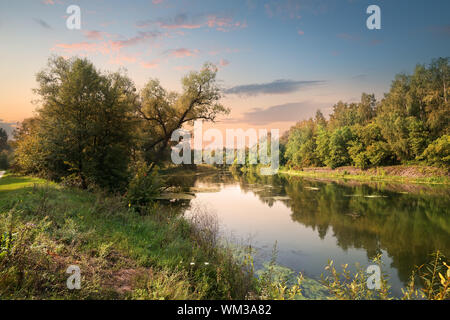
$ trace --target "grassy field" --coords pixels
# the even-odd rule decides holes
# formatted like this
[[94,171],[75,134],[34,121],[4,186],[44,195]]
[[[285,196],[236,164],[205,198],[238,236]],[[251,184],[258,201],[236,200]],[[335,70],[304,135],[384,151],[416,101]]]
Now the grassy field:
[[420,166],[393,166],[389,167],[380,167],[363,170],[352,167],[343,167],[335,169],[323,168],[305,168],[302,170],[291,170],[283,168],[278,172],[285,174],[312,178],[325,179],[338,179],[364,181],[372,181],[417,184],[450,184],[450,178],[447,170],[439,168]]

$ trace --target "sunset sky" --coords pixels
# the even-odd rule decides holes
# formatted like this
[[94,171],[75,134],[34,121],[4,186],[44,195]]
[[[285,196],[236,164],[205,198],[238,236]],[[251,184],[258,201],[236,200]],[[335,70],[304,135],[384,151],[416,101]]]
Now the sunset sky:
[[[287,129],[297,121],[310,117],[320,108],[327,115],[336,101],[357,101],[362,92],[375,93],[379,99],[387,91],[395,74],[402,72],[411,72],[417,63],[428,63],[433,58],[450,55],[450,0],[419,1],[409,0],[370,1],[360,0],[239,0],[214,1],[200,0],[146,0],[132,1],[110,0],[51,0],[17,1],[1,0],[0,5],[0,68],[2,72],[0,83],[0,118],[4,127],[33,115],[34,108],[32,88],[36,87],[35,74],[44,67],[49,56],[55,54],[67,57],[76,55],[89,58],[100,69],[114,71],[122,67],[128,69],[128,74],[140,89],[151,78],[158,78],[166,89],[180,90],[180,78],[190,70],[198,70],[206,62],[216,63],[219,68],[218,78],[226,94],[222,103],[232,109],[232,113],[218,123],[217,127],[272,128]],[[368,30],[366,26],[366,9],[371,3],[381,7],[381,30]],[[66,29],[67,7],[74,4],[81,8],[81,30]]]

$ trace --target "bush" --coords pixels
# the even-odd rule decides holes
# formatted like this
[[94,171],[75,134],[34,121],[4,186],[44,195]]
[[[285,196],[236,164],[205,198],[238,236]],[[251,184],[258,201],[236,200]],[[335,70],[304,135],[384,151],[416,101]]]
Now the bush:
[[450,135],[444,135],[433,142],[425,149],[420,158],[425,160],[429,165],[444,166],[450,166]]
[[137,166],[136,173],[134,177],[129,184],[126,196],[129,205],[135,207],[140,208],[144,207],[152,202],[160,193],[162,182],[159,176],[158,171],[156,168],[151,169],[147,164],[141,164]]
[[0,152],[0,170],[5,170],[9,169],[9,165],[10,163],[9,158],[9,154],[7,150],[4,150]]

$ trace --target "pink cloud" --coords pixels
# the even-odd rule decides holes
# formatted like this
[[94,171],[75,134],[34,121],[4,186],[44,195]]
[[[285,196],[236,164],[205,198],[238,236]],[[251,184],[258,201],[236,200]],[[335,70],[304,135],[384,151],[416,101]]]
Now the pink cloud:
[[229,65],[230,63],[229,61],[225,59],[221,59],[219,63],[219,65],[223,67]]
[[201,28],[201,25],[199,24],[188,24],[190,23],[175,25],[177,24],[171,24],[173,25],[162,23],[163,22],[158,22],[158,24],[161,28],[168,29],[196,29]]
[[248,27],[246,22],[238,22],[240,21],[234,22],[231,17],[219,17],[215,15],[210,15],[207,17],[207,21],[206,23],[208,27],[212,28],[216,27],[216,30],[224,32],[228,31],[232,29],[244,28]]
[[152,0],[152,3],[156,5],[159,4],[163,3],[165,1],[163,0]]
[[143,68],[149,69],[153,69],[158,67],[159,66],[159,62],[157,61],[146,62],[142,61],[140,64]]
[[188,65],[186,66],[176,66],[172,69],[179,71],[184,71],[189,70],[194,68],[192,66],[188,66]]
[[[139,32],[137,36],[122,40],[111,40],[95,42],[87,42],[87,41],[75,43],[58,43],[50,50],[55,51],[61,51],[64,55],[73,54],[77,54],[83,56],[89,54],[100,54],[105,56],[109,56],[109,63],[122,65],[125,64],[141,63],[145,68],[155,67],[154,63],[152,64],[140,61],[138,57],[141,54],[128,55],[121,52],[123,48],[132,46],[150,41],[157,38],[160,34],[156,32]],[[85,31],[84,34],[88,39],[97,40],[102,40],[106,37],[113,37],[110,34],[103,32],[92,30],[94,31]]]
[[85,37],[92,40],[101,40],[107,35],[106,33],[94,30],[86,30],[83,32]]
[[116,55],[111,57],[109,61],[110,64],[114,64],[123,65],[127,63],[136,63],[138,59],[137,58],[136,56],[122,54],[118,54]]
[[298,34],[302,36],[303,34],[304,36],[304,31],[300,30],[298,30]]
[[120,48],[128,46],[132,46],[143,42],[149,40],[156,39],[159,35],[160,37],[160,33],[156,32],[139,32],[137,36],[128,39],[122,40],[114,41],[114,46]]
[[46,5],[49,5],[62,4],[62,1],[56,0],[43,0],[42,3]]
[[169,55],[176,58],[189,57],[197,55],[199,52],[199,50],[198,49],[192,50],[184,48],[180,48],[178,49],[174,49],[169,51]]
[[76,43],[68,44],[62,43],[56,44],[52,50],[55,50],[60,49],[65,52],[68,53],[82,52],[87,53],[99,53],[105,55],[111,53],[111,49],[108,45],[107,43],[99,43],[101,44],[85,42],[79,42],[81,43]]

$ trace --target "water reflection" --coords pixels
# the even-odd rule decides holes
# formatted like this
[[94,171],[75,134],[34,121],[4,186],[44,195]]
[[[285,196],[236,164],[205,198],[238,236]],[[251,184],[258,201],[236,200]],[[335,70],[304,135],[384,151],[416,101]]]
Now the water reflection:
[[275,176],[239,175],[223,172],[196,176],[190,180],[184,182],[199,189],[214,186],[217,192],[196,193],[196,199],[191,201],[191,205],[206,204],[216,211],[223,226],[238,236],[245,237],[252,235],[252,239],[261,251],[263,258],[269,258],[272,245],[277,240],[279,250],[278,262],[297,271],[304,271],[308,276],[319,277],[328,259],[334,259],[338,264],[359,262],[365,264],[377,254],[381,253],[395,293],[399,293],[399,288],[406,283],[415,265],[420,265],[427,261],[429,254],[439,249],[448,257],[450,256],[450,230],[449,201],[450,189],[441,187],[417,186],[394,184],[367,184],[351,182],[315,181],[296,177],[279,175]]

